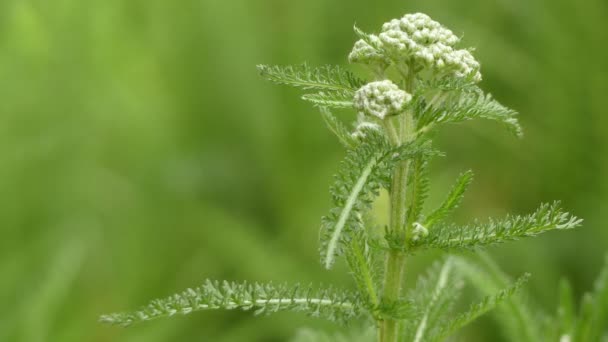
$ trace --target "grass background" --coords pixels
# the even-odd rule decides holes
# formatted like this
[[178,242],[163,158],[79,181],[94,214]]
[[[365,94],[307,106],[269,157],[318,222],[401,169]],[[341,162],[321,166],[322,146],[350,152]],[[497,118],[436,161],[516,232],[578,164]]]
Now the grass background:
[[[477,123],[451,127],[442,131],[436,144],[449,154],[432,165],[433,185],[432,201],[438,201],[458,173],[472,167],[477,178],[456,218],[461,223],[471,218],[532,211],[540,201],[563,200],[564,206],[585,219],[584,228],[490,249],[499,264],[513,276],[530,270],[529,297],[542,308],[553,309],[559,277],[571,278],[577,294],[590,288],[607,247],[608,191],[608,83],[608,3],[602,0],[390,1],[184,0],[180,1],[130,0],[4,0],[0,2],[0,328],[0,341],[284,341],[300,327],[336,328],[331,325],[295,314],[256,318],[241,312],[202,313],[143,325],[127,330],[100,325],[95,321],[101,313],[137,308],[148,300],[194,286],[207,277],[237,280],[335,283],[350,286],[347,273],[322,271],[317,254],[317,234],[320,218],[330,206],[327,188],[344,152],[324,126],[318,112],[298,99],[298,92],[264,83],[256,74],[255,64],[344,64],[354,41],[353,22],[366,31],[377,31],[383,22],[408,12],[423,11],[464,37],[464,46],[476,46],[484,77],[482,85],[502,102],[520,111],[526,137],[518,141],[492,124]],[[470,339],[500,341],[489,319],[466,330]],[[418,272],[431,258],[427,254],[410,261],[412,275]]]

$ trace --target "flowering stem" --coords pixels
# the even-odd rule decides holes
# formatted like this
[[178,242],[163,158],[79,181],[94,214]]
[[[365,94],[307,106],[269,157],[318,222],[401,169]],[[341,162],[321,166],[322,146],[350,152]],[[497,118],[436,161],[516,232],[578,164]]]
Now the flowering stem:
[[[390,220],[389,233],[403,241],[407,241],[407,188],[409,172],[409,161],[403,161],[393,170],[390,198]],[[384,287],[382,295],[382,303],[386,305],[391,305],[400,299],[405,266],[405,256],[402,252],[394,251],[387,251],[384,278]],[[398,145],[412,141],[413,136],[414,122],[412,111],[407,111],[399,116],[399,134],[398,139],[391,138],[393,144]],[[400,340],[399,331],[400,333],[398,320],[390,318],[386,318],[379,323],[379,342],[395,342]],[[405,79],[405,83],[406,91],[412,92],[413,87],[414,75],[410,72]],[[386,128],[395,129],[389,121]]]

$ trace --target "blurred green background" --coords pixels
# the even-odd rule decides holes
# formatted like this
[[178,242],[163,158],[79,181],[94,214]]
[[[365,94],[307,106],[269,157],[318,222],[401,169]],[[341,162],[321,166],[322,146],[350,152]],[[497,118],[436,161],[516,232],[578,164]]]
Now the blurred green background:
[[[472,167],[477,179],[456,218],[459,222],[507,213],[532,211],[540,201],[563,200],[564,206],[586,220],[583,228],[489,249],[501,266],[513,276],[529,271],[534,275],[528,287],[530,298],[542,308],[552,309],[559,277],[570,278],[578,294],[590,288],[607,248],[608,192],[608,45],[608,3],[603,0],[550,0],[372,1],[207,0],[155,1],[1,0],[0,9],[0,341],[284,341],[300,327],[335,328],[330,324],[293,314],[254,318],[242,312],[205,312],[124,329],[97,324],[99,314],[136,308],[150,300],[196,285],[207,277],[237,280],[351,284],[340,266],[336,272],[325,272],[318,263],[317,237],[320,218],[329,207],[328,186],[344,152],[324,126],[317,111],[298,99],[298,92],[267,84],[256,75],[255,64],[344,64],[354,41],[353,22],[366,31],[377,31],[383,22],[408,12],[423,11],[464,37],[464,46],[476,46],[484,77],[482,86],[504,103],[520,111],[526,137],[519,141],[492,124],[476,123],[444,128],[436,144],[449,154],[432,165],[434,180],[431,201],[440,200],[444,190],[460,172]],[[487,319],[467,331],[473,340],[500,340]],[[425,254],[410,261],[411,274],[417,273],[432,257]],[[340,116],[350,121],[352,113]]]

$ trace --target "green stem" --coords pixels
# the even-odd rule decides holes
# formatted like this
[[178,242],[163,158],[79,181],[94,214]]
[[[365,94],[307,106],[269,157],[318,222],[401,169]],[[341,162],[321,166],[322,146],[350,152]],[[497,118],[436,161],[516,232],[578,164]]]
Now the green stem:
[[[397,237],[401,241],[407,241],[407,192],[409,161],[403,161],[394,169],[392,177],[390,199],[390,223],[388,232],[393,238]],[[400,251],[387,251],[384,278],[383,291],[381,299],[382,303],[389,306],[400,299],[405,266],[405,255]],[[414,128],[413,113],[407,111],[398,117],[399,128],[395,129],[391,121],[386,120],[386,125],[392,144],[397,145],[409,142],[413,137],[412,132]],[[386,317],[379,322],[378,329],[378,337],[380,342],[396,342],[400,340],[399,320]],[[405,78],[406,91],[412,93],[414,76],[411,71]],[[396,130],[398,137],[393,136]]]
[[[408,170],[409,166],[409,162],[405,161],[399,164],[393,172],[390,197],[390,221],[389,232],[393,237],[397,237],[401,241],[405,241],[407,217],[406,215]],[[381,300],[383,304],[390,305],[400,299],[405,263],[405,256],[402,252],[392,251],[388,251],[386,255],[386,260],[384,278],[384,287]],[[399,340],[399,324],[398,320],[390,318],[384,318],[379,325],[379,341],[384,342],[395,342]],[[408,113],[402,116],[411,115]],[[407,123],[407,119],[402,122]]]
[[[383,298],[383,303],[389,305],[399,299],[401,292],[403,275],[405,266],[405,255],[400,252],[389,251],[387,256]],[[382,342],[395,342],[399,340],[399,321],[391,318],[386,318],[380,322],[379,340]]]

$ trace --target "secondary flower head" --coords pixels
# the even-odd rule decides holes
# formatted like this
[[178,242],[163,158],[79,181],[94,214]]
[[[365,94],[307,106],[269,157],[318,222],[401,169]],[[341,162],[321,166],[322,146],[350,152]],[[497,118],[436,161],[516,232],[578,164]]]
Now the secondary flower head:
[[406,104],[410,102],[412,98],[410,94],[402,90],[396,85],[389,80],[383,80],[369,83],[357,90],[354,97],[354,107],[361,113],[383,119],[387,116],[400,114]]

